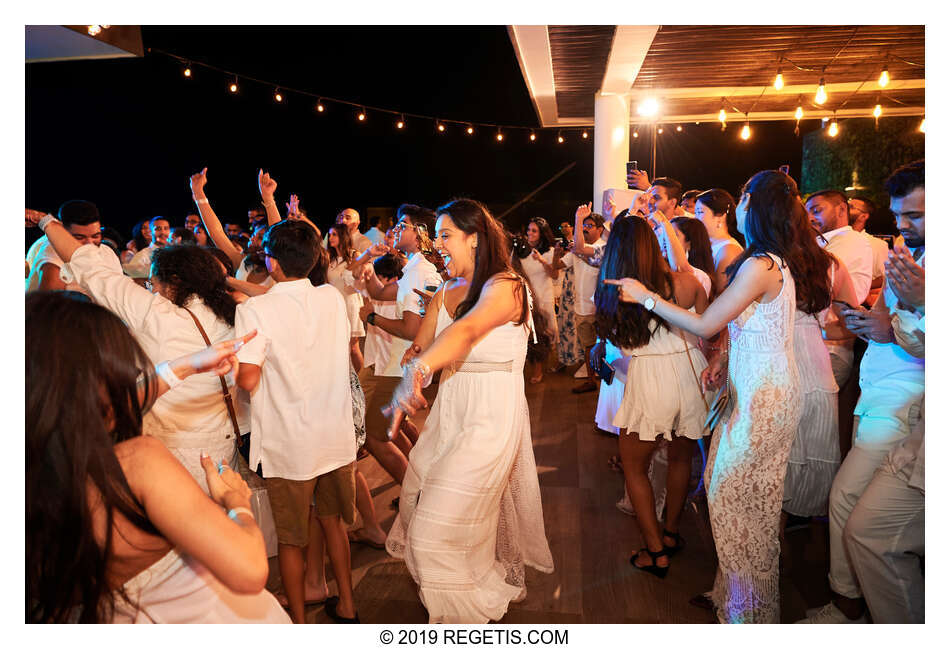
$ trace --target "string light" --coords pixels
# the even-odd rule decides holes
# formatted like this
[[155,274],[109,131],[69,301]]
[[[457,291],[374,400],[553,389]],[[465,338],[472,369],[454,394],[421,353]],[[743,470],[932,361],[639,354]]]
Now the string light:
[[316,111],[321,113],[324,112],[325,108],[323,104],[322,103],[322,99],[323,98],[319,99],[316,105]]
[[925,118],[922,120],[918,129],[919,132],[924,133],[926,132],[925,127]]
[[822,75],[815,96],[815,103],[819,105],[823,105],[827,99],[827,94],[825,88],[825,81]]
[[87,33],[91,36],[96,36],[101,33],[103,29],[109,29],[110,25],[89,25],[87,28]]
[[582,133],[582,138],[587,139],[588,137],[588,133],[585,129]]
[[751,136],[751,131],[749,122],[748,117],[748,113],[746,113],[746,121],[740,133],[741,140],[749,140]]
[[529,139],[530,141],[534,142],[536,139],[536,135],[533,130],[530,132]]
[[280,92],[279,88],[276,88],[275,91],[274,95],[274,99],[277,103],[281,103],[283,101],[283,97],[281,93]]
[[663,129],[661,126],[657,131],[658,134],[662,134],[663,133]]
[[557,138],[557,142],[560,144],[564,142],[564,139],[560,131],[559,130]]
[[887,86],[889,82],[888,66],[885,64],[879,77],[878,82],[879,86],[883,88]]
[[795,113],[795,117],[796,121],[800,121],[803,117],[803,110],[801,105],[799,105],[796,110]]
[[882,115],[882,108],[880,104],[876,104],[874,108],[872,113],[876,120],[878,118]]
[[238,79],[235,75],[235,77],[232,83],[230,84],[229,89],[231,93],[237,93],[238,89]]
[[658,101],[652,97],[648,97],[637,106],[637,113],[642,116],[651,117],[657,115],[659,108]]
[[437,122],[437,129],[440,133],[445,131],[445,126],[441,122]]
[[467,134],[471,135],[474,134],[474,129],[472,125],[469,125],[466,130]]
[[725,97],[723,97],[721,101],[721,107],[718,115],[718,119],[721,124],[721,130],[725,131],[727,116],[725,109]]
[[776,91],[782,90],[784,86],[784,81],[781,67],[779,67],[774,81],[773,86]]
[[365,121],[366,117],[365,109],[361,108],[359,114],[358,113],[357,118],[360,122]]
[[677,125],[676,129],[678,133],[679,132],[682,132],[683,129],[681,125]]
[[496,140],[500,142],[503,141],[504,137],[501,129],[499,126],[496,136]]
[[190,66],[190,64],[186,64],[186,66],[183,71],[183,76],[189,79],[192,75],[192,70]]
[[836,137],[839,132],[838,124],[836,120],[836,113],[834,113],[831,122],[828,129],[828,133],[830,137]]
[[633,134],[634,139],[639,137],[639,134],[636,130]]
[[400,116],[400,119],[397,121],[396,126],[397,129],[403,129],[405,126],[404,116]]

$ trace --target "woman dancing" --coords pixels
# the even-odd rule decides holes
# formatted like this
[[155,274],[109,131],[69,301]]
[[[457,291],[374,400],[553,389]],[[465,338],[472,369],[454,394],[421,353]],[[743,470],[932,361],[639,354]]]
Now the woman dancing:
[[[706,474],[710,516],[719,562],[712,598],[722,622],[779,623],[779,524],[786,467],[802,410],[802,393],[793,350],[796,291],[827,291],[827,260],[797,246],[797,228],[801,226],[803,208],[795,181],[780,171],[761,171],[746,182],[736,213],[739,228],[749,245],[730,268],[728,287],[702,315],[693,314],[664,300],[634,279],[604,280],[621,287],[621,299],[641,304],[672,324],[705,338],[713,335],[728,323],[730,338],[728,370],[735,405],[727,423],[714,434]],[[703,375],[708,383],[719,383],[723,364],[714,358]]]
[[389,554],[405,560],[433,623],[481,623],[502,618],[511,602],[525,597],[524,565],[552,573],[553,563],[545,534],[523,377],[524,360],[532,321],[530,295],[522,278],[509,266],[510,251],[502,229],[483,204],[462,198],[439,208],[435,245],[451,278],[436,292],[412,346],[405,354],[405,375],[393,397],[394,422],[426,405],[422,392],[436,370],[443,369],[439,391],[416,446],[412,449],[400,499],[400,509],[386,543]]

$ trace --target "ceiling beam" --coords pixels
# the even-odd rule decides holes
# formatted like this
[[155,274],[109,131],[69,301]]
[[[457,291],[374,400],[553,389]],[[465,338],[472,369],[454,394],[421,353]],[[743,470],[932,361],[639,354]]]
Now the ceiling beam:
[[558,119],[552,58],[547,26],[543,25],[508,25],[508,31],[521,71],[531,97],[541,126],[553,126],[558,123]]
[[628,93],[637,76],[660,25],[648,25],[638,26],[618,25],[615,30],[611,49],[599,94],[607,95]]
[[[762,94],[763,86],[737,86],[735,87],[698,87],[678,88],[632,89],[631,94],[634,100],[647,96],[654,96],[661,99],[707,98],[725,97],[729,98],[755,96]],[[858,92],[862,93],[883,92],[895,90],[925,89],[925,79],[891,80],[886,89],[880,89],[875,78],[864,82],[825,83],[825,88],[829,97],[835,94]],[[765,96],[814,95],[818,83],[803,85],[787,85],[777,92],[770,84],[765,92]]]

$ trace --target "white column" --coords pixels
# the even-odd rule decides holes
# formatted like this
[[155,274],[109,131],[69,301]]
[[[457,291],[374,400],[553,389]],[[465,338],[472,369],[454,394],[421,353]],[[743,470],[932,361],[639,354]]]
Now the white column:
[[[594,152],[593,207],[595,212],[601,213],[603,208],[602,203],[604,191],[611,188],[622,189],[626,188],[626,169],[625,164],[629,155],[629,143],[630,99],[628,95],[606,95],[596,94],[595,98],[594,115]],[[618,210],[627,206],[618,206]]]

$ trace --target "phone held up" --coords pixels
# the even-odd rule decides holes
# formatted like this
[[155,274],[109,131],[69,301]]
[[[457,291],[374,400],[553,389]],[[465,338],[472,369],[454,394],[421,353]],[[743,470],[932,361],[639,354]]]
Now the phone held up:
[[629,178],[630,174],[634,171],[638,171],[638,164],[636,160],[626,162],[626,173],[628,178],[627,187],[629,189],[635,189],[636,187],[630,183]]

